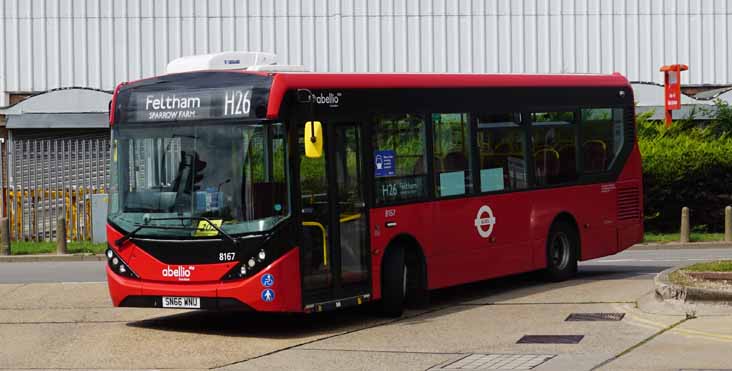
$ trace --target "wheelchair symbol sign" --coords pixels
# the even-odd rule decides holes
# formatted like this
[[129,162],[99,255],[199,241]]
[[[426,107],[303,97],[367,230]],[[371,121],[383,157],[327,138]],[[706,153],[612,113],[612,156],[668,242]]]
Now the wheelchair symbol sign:
[[262,276],[260,281],[261,281],[262,286],[266,287],[270,287],[273,286],[274,282],[274,276],[271,274],[267,273]]

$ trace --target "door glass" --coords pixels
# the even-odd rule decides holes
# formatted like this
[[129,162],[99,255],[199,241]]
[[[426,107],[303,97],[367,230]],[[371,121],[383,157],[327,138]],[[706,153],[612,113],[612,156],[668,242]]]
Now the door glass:
[[363,191],[363,165],[360,127],[353,125],[338,125],[336,129],[336,151],[335,158],[336,178],[338,193],[338,206],[340,235],[341,267],[341,280],[344,285],[366,281],[368,277],[367,232],[367,221]]
[[303,222],[302,265],[303,283],[304,289],[317,289],[330,287],[331,282],[331,265],[329,247],[327,241],[329,232],[328,189],[326,170],[325,155],[318,158],[309,158],[305,156],[303,136],[304,128],[302,124],[299,129],[300,177]]

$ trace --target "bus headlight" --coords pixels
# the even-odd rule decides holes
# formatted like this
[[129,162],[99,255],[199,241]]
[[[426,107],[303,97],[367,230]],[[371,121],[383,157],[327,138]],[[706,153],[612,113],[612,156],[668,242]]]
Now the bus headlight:
[[251,258],[249,259],[247,265],[248,263],[249,268],[254,268],[254,267],[256,263],[254,259],[255,258]]
[[247,269],[243,264],[240,268],[240,274],[241,276],[245,276],[247,273]]
[[132,278],[139,278],[139,276],[130,269],[127,263],[122,260],[110,246],[105,253],[108,259],[108,264],[113,272],[125,277]]
[[265,260],[266,256],[266,254],[264,250],[260,250],[257,255],[260,262]]

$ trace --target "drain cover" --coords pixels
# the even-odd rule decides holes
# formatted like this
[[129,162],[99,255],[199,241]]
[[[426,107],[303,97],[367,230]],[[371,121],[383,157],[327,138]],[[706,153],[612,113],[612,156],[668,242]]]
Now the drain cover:
[[526,335],[517,341],[517,344],[577,344],[583,339],[584,335]]
[[530,370],[555,357],[555,355],[539,354],[472,354],[454,362],[444,365],[432,368],[429,370]]
[[621,321],[624,317],[625,313],[571,313],[566,319],[565,321]]

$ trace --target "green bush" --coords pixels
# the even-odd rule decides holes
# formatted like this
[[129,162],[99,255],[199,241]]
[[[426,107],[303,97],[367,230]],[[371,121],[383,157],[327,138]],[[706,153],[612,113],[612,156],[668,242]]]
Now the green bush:
[[648,115],[637,116],[639,145],[643,160],[645,198],[646,228],[651,231],[677,231],[679,226],[680,211],[683,206],[690,207],[692,224],[700,231],[723,231],[723,208],[732,202],[732,137],[729,132],[732,128],[732,110],[725,104],[717,102],[719,114],[715,120],[705,126],[701,126],[692,120],[675,121],[670,128],[666,128],[662,122],[648,120]]

